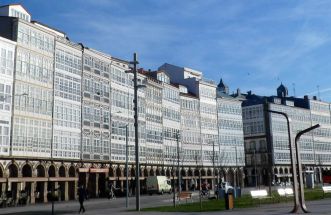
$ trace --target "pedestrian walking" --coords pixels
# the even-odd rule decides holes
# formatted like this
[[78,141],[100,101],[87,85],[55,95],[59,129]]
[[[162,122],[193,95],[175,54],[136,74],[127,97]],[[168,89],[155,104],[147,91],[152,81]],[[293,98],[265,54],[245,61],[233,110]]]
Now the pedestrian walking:
[[84,214],[85,210],[83,203],[86,198],[87,197],[85,189],[83,185],[82,185],[78,188],[78,192],[80,207],[79,212],[79,214],[82,210]]
[[118,190],[112,183],[110,184],[109,185],[109,190],[108,199],[116,199],[115,192],[115,190]]

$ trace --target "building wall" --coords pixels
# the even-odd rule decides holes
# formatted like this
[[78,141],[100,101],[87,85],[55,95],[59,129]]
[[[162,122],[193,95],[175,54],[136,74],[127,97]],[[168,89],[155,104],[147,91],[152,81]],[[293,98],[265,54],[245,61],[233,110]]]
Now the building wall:
[[55,47],[55,55],[54,88],[54,98],[53,121],[53,139],[52,156],[55,158],[78,159],[81,157],[81,106],[82,98],[81,100],[82,64],[82,47],[70,43],[64,39],[57,39]]
[[[17,29],[17,43],[15,75],[14,106],[14,119],[12,147],[12,153],[14,156],[51,157],[52,123],[53,91],[53,78],[54,46],[55,40],[54,36],[30,23],[20,20]],[[28,96],[16,96],[27,92]]]
[[331,148],[330,144],[331,136],[331,125],[330,118],[331,120],[330,107],[330,103],[320,101],[316,100],[309,100],[310,111],[311,121],[311,126],[319,123],[322,127],[312,132],[313,140],[312,150],[315,150],[311,162],[318,166],[323,166],[331,164]]
[[181,141],[184,152],[184,165],[196,165],[200,163],[201,157],[201,131],[200,119],[199,98],[195,97],[185,94],[180,94],[181,108]]
[[163,140],[163,126],[162,103],[162,82],[154,79],[148,78],[146,86],[146,93],[145,97],[146,101],[146,141],[145,156],[149,158],[145,162],[149,164],[154,163],[159,164],[163,164],[164,155]]
[[83,49],[83,87],[82,110],[83,108],[82,141],[82,159],[93,160],[110,160],[110,104],[111,106],[110,97],[110,85],[111,59],[95,51],[85,48]]
[[177,152],[179,149],[180,155],[180,159],[179,157],[181,163],[185,161],[185,156],[183,153],[183,148],[181,143],[183,133],[180,130],[180,120],[181,120],[180,116],[181,111],[180,107],[179,90],[178,88],[166,83],[163,83],[162,96],[162,107],[163,129],[163,151],[164,161],[163,161],[165,165],[173,165],[175,160],[177,160],[178,156]]
[[219,146],[219,150],[216,157],[219,159],[216,159],[221,166],[245,166],[244,140],[243,135],[243,129],[242,112],[241,101],[236,100],[229,98],[217,98],[218,118],[218,127],[219,131],[218,134]]
[[[256,183],[267,184],[268,173],[270,170],[272,175],[271,179],[274,183],[287,182],[292,176],[290,164],[290,156],[288,130],[286,119],[281,115],[273,113],[264,113],[266,107],[263,103],[257,104],[253,103],[243,107],[243,114],[246,160],[246,173],[248,176],[248,184],[252,185]],[[295,135],[299,132],[316,124],[322,125],[322,127],[301,136],[299,142],[301,160],[305,170],[311,170],[315,171],[315,178],[316,182],[320,182],[322,169],[330,164],[330,151],[329,146],[330,138],[330,104],[316,99],[287,98],[269,97],[268,109],[285,113],[288,115],[291,120],[292,137],[294,142]],[[266,121],[268,123],[265,127]]]
[[[288,136],[287,129],[287,124],[286,119],[282,116],[278,114],[270,113],[270,123],[272,140],[273,150],[273,159],[274,165],[278,165],[285,164],[290,165],[290,156]],[[288,116],[292,119],[291,123],[292,129],[292,134],[294,135],[300,131],[305,129],[311,126],[310,117],[310,110],[292,106],[288,106],[277,104],[270,104],[270,110],[280,111],[288,114]],[[301,137],[299,142],[300,144],[301,158],[303,164],[312,164],[313,160],[313,146],[312,144],[313,140],[311,134],[306,134]]]
[[[128,125],[128,143],[129,147],[127,149],[130,152],[128,153],[129,163],[134,162],[135,158],[134,141],[134,120],[133,99],[134,95],[133,84],[133,74],[124,72],[129,69],[128,63],[124,63],[119,61],[113,60],[111,67],[111,159],[112,161],[124,163],[126,159],[126,142],[125,126]],[[145,131],[144,120],[145,108],[138,109],[139,113],[139,131],[140,139],[139,139],[141,148],[144,148],[145,140]],[[140,105],[144,104],[143,95],[140,89],[139,91],[138,96],[138,102]]]
[[[14,95],[12,155],[17,161],[8,161],[13,157],[6,157],[0,161],[0,175],[9,178],[19,178],[14,181],[0,179],[0,189],[23,190],[29,191],[32,202],[35,188],[45,196],[41,201],[46,202],[47,192],[60,185],[66,195],[68,188],[75,188],[79,182],[87,187],[92,196],[99,196],[104,190],[105,182],[112,181],[123,189],[125,153],[129,149],[130,180],[134,178],[134,165],[135,155],[134,142],[133,75],[125,72],[129,69],[129,62],[116,58],[70,41],[65,34],[42,24],[28,22],[21,19],[0,17],[0,21],[12,25],[5,34],[10,33],[12,40],[17,40],[15,64],[14,90],[7,94]],[[210,82],[203,81],[201,72],[184,67],[179,69],[184,73],[174,77],[185,77],[181,82],[188,88],[189,92],[180,96],[178,86],[172,85],[164,75],[162,80],[150,78],[148,74],[138,74],[138,83],[146,86],[138,90],[139,149],[141,165],[141,175],[142,179],[151,175],[165,175],[169,177],[171,172],[176,172],[174,164],[179,152],[180,166],[184,187],[188,189],[189,181],[199,176],[198,172],[211,183],[212,174],[213,152],[217,155],[218,135],[216,93],[216,86]],[[127,149],[125,130],[127,124],[129,132]],[[71,191],[71,197],[63,196],[64,201],[75,196]],[[33,181],[35,177],[39,177],[38,182]],[[28,96],[18,96],[26,92]],[[50,177],[53,182],[48,182]],[[141,180],[142,186],[145,180]],[[6,80],[1,77],[0,81]]]
[[201,128],[201,135],[202,159],[203,163],[208,165],[212,165],[213,161],[213,153],[217,147],[218,139],[217,117],[216,94],[216,86],[207,84],[200,82],[199,85],[200,116]]
[[12,102],[13,98],[12,96],[13,86],[14,64],[15,47],[15,43],[11,41],[4,38],[0,37],[0,86],[0,132],[0,155],[9,155],[10,149],[10,142],[11,136],[10,134],[12,122],[11,123],[12,109]]

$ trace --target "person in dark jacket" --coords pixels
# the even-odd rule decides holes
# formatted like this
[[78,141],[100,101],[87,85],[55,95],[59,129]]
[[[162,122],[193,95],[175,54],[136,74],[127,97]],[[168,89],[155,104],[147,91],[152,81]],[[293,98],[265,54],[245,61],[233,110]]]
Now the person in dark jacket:
[[83,185],[82,185],[78,188],[78,192],[80,207],[79,212],[79,214],[82,210],[84,214],[85,210],[83,203],[86,198],[87,197],[85,189]]

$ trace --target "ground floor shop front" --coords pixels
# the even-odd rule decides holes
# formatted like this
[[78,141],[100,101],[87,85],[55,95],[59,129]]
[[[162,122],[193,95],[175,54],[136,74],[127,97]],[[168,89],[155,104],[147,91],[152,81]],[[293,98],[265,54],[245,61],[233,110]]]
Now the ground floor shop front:
[[[126,173],[125,165],[120,163],[105,163],[68,161],[22,160],[4,160],[0,160],[0,194],[1,192],[0,205],[32,204],[53,201],[65,201],[77,199],[77,189],[80,185],[84,186],[88,194],[89,198],[98,198],[107,197],[111,184],[118,188],[118,194],[124,194],[127,188],[134,196],[135,188],[135,168],[134,164],[129,164],[127,176]],[[234,185],[238,185],[243,186],[244,180],[243,168],[218,168],[213,171],[212,167],[208,167],[182,166],[178,169],[172,166],[161,165],[146,165],[142,164],[140,167],[140,174],[139,179],[142,194],[146,192],[146,178],[149,176],[157,176],[161,175],[166,176],[171,179],[176,189],[178,189],[178,182],[182,190],[198,189],[201,183],[207,182],[213,187],[220,181],[227,181]],[[126,179],[130,185],[126,188]],[[180,179],[178,181],[178,172]]]

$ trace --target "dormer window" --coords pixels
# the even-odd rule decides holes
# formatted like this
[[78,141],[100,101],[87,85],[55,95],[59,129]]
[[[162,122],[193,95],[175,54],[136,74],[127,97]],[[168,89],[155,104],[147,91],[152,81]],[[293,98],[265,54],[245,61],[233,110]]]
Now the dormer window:
[[166,74],[162,72],[163,73],[159,73],[157,76],[157,78],[158,80],[163,82],[166,83],[170,84],[170,78]]
[[8,9],[8,16],[20,18],[18,19],[22,19],[28,22],[30,22],[31,18],[31,17],[27,11],[20,5],[10,5]]

